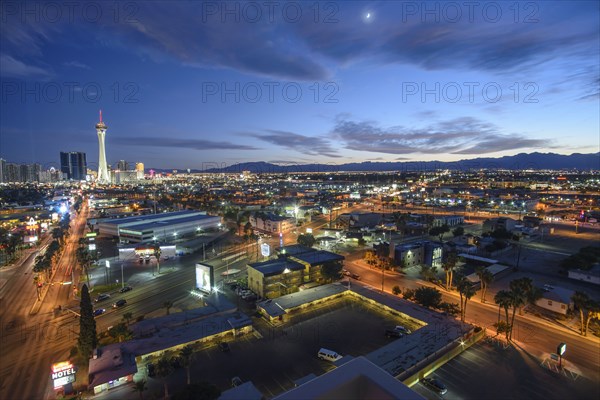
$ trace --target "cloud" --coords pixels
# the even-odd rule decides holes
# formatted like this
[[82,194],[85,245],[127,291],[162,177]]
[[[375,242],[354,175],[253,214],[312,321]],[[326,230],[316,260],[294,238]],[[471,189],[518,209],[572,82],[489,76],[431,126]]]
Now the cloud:
[[64,66],[69,67],[84,69],[91,69],[91,67],[83,63],[76,61],[71,61],[63,63]]
[[409,128],[398,126],[382,128],[371,122],[357,122],[338,118],[331,134],[345,144],[345,148],[352,150],[391,154],[410,154],[414,153],[431,154],[484,154],[507,150],[514,150],[528,148],[549,147],[549,141],[545,139],[530,139],[518,134],[502,134],[495,125],[470,117],[464,117],[437,123],[421,128]]
[[245,145],[235,144],[228,142],[220,142],[198,139],[182,139],[172,138],[150,137],[117,137],[112,140],[117,143],[123,145],[154,147],[167,147],[200,150],[257,150],[256,147]]
[[337,158],[341,157],[331,145],[328,139],[320,137],[312,137],[286,131],[274,130],[267,130],[266,133],[249,133],[249,135],[263,141],[308,155],[317,155]]
[[27,64],[12,57],[12,56],[5,54],[0,54],[0,76],[4,77],[27,78],[31,78],[48,79],[55,75],[50,71],[43,68]]

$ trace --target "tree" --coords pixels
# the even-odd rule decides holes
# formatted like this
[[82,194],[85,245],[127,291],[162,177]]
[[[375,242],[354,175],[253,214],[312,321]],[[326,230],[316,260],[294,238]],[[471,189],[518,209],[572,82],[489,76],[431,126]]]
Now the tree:
[[168,387],[167,380],[168,376],[172,373],[174,369],[169,359],[164,356],[158,360],[156,365],[155,370],[156,375],[162,379],[164,387],[164,392],[165,394],[163,398],[168,399],[169,395],[168,394]]
[[122,318],[126,322],[127,328],[130,322],[133,318],[133,313],[131,312],[127,312],[125,313],[124,313]]
[[587,335],[586,329],[585,318],[584,318],[590,302],[590,299],[587,293],[580,291],[576,291],[571,297],[572,302],[573,301],[575,308],[579,311],[580,317],[580,333],[583,337]]
[[440,242],[443,242],[443,238],[444,234],[450,231],[450,227],[446,224],[443,225],[434,227],[429,230],[429,235],[434,236],[438,236]]
[[435,288],[427,287],[423,287],[416,289],[414,294],[416,302],[425,307],[430,308],[436,308],[440,305],[442,296],[440,291]]
[[454,269],[458,260],[458,255],[454,250],[448,253],[445,261],[442,266],[446,274],[446,290],[450,292],[452,282]]
[[500,324],[500,311],[502,307],[505,311],[505,320],[507,328],[505,332],[506,334],[506,338],[509,339],[510,326],[509,321],[509,309],[512,304],[512,296],[510,291],[506,290],[501,290],[496,293],[494,299],[495,303],[499,305],[498,322]]
[[590,300],[587,305],[588,307],[588,313],[586,319],[585,334],[586,336],[589,328],[589,323],[590,323],[592,319],[600,319],[600,305],[599,303],[592,300]]
[[485,297],[489,284],[493,281],[494,275],[486,268],[482,267],[478,267],[477,269],[476,267],[476,273],[480,280],[481,286],[481,299],[482,303],[485,303]]
[[321,274],[327,281],[331,282],[336,281],[342,278],[341,269],[342,271],[342,264],[337,262],[331,262],[324,264],[321,268]]
[[441,310],[453,316],[454,316],[458,315],[460,311],[459,306],[457,303],[453,303],[443,302],[437,307]]
[[108,332],[110,337],[117,340],[118,342],[122,342],[128,340],[132,338],[132,333],[125,324],[126,323],[121,322],[111,328]]
[[315,244],[316,240],[313,235],[309,233],[305,233],[298,236],[297,243],[304,246],[308,247],[312,247]]
[[470,281],[463,276],[459,280],[457,284],[457,288],[459,292],[460,296],[461,322],[465,321],[467,303],[472,297],[476,292],[475,288],[472,285]]
[[392,289],[392,293],[397,296],[399,296],[401,293],[401,289],[398,285],[394,285]]
[[189,344],[181,349],[180,354],[182,361],[183,366],[186,368],[187,378],[187,385],[191,385],[190,373],[190,369],[191,363],[193,359],[194,353],[193,349]]
[[147,390],[146,382],[145,380],[141,380],[134,383],[134,385],[133,390],[139,393],[140,399],[141,400],[143,400],[143,393],[146,389]]
[[160,262],[161,250],[159,245],[156,245],[153,252],[157,262],[157,274],[160,274]]
[[168,300],[163,303],[163,306],[166,310],[166,315],[169,315],[170,313],[170,309],[174,306],[173,302],[174,301]]
[[407,300],[411,301],[415,299],[415,290],[413,289],[405,289],[403,293],[403,298]]
[[424,280],[428,281],[432,281],[436,280],[437,274],[437,267],[429,267],[426,265],[422,265],[421,268],[421,274]]
[[81,355],[87,359],[91,354],[97,345],[97,339],[96,324],[93,313],[93,308],[87,285],[84,284],[81,291],[80,310],[80,330],[78,342],[78,348]]
[[464,233],[464,228],[460,226],[459,226],[452,230],[453,237],[455,237],[462,236]]

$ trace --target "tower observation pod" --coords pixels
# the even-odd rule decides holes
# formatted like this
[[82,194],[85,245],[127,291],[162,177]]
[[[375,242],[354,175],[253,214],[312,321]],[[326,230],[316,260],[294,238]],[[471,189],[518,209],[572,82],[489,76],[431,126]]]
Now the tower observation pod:
[[96,125],[96,129],[98,137],[99,147],[98,175],[97,179],[99,183],[110,183],[110,178],[107,165],[106,159],[105,142],[105,138],[107,127],[104,123],[102,119],[102,112],[100,109],[99,117],[99,121]]

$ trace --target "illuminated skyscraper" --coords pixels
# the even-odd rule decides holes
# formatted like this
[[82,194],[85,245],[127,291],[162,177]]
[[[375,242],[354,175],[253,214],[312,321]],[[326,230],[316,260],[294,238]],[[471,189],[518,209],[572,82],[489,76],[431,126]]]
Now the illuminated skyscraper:
[[110,178],[106,160],[105,143],[105,136],[107,127],[102,120],[102,112],[100,109],[100,119],[98,124],[96,124],[96,128],[98,136],[99,146],[99,151],[98,182],[103,183],[110,183]]

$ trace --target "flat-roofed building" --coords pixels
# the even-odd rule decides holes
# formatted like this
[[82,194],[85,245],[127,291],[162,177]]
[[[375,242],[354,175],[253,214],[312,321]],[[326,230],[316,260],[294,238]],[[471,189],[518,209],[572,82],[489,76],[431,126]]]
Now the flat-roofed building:
[[217,216],[208,216],[205,212],[197,211],[180,211],[176,212],[163,213],[105,220],[98,223],[99,235],[118,237],[121,243],[134,243],[154,241],[167,241],[194,233],[200,230],[204,230],[212,228],[218,228],[221,222],[221,218]]

